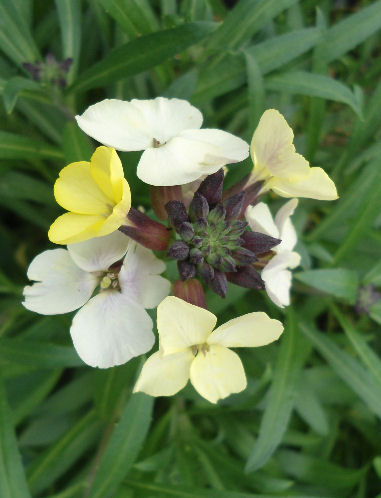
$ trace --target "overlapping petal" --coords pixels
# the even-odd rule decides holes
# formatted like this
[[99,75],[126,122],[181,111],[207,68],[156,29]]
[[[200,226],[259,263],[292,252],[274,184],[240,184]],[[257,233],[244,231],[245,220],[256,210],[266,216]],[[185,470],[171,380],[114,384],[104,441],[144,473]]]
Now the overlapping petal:
[[311,167],[308,176],[300,178],[291,178],[283,179],[275,178],[271,179],[268,185],[274,192],[283,197],[305,197],[320,200],[334,200],[338,198],[337,190],[334,183],[323,169],[318,167]]
[[290,303],[290,291],[292,278],[292,274],[287,268],[294,268],[300,264],[300,255],[295,252],[286,250],[275,255],[265,267],[262,271],[261,276],[265,284],[266,291],[272,301],[280,307],[288,306]]

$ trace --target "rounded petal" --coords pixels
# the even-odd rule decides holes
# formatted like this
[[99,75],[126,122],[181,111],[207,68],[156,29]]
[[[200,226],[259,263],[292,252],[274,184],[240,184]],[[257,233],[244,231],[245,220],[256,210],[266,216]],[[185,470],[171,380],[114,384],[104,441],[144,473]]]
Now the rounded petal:
[[155,307],[169,294],[171,283],[166,279],[158,275],[166,269],[164,262],[155,257],[153,252],[135,243],[131,243],[119,274],[119,281],[122,293],[140,303],[143,307],[149,309]]
[[308,175],[302,178],[289,178],[285,179],[275,178],[269,182],[269,188],[279,195],[285,197],[303,197],[321,200],[334,200],[338,198],[337,191],[334,183],[323,169],[318,167],[311,167]]
[[279,253],[285,250],[291,251],[295,246],[297,242],[297,235],[294,227],[290,219],[290,217],[294,212],[298,204],[298,199],[292,199],[289,201],[280,208],[275,217],[275,223],[279,231],[279,237],[281,240],[280,244],[274,248],[275,252]]
[[80,116],[76,116],[77,123],[82,130],[93,138],[104,144],[122,151],[134,151],[143,150],[153,145],[153,138],[163,144],[184,129],[193,128],[200,128],[202,123],[202,115],[199,110],[192,106],[184,100],[159,97],[151,100],[132,100],[128,102],[114,99],[107,99],[90,107]]
[[115,203],[119,203],[122,198],[123,190],[123,184],[124,174],[122,164],[114,148],[101,146],[97,148],[91,158],[90,165],[90,172],[99,189],[110,199]]
[[277,320],[271,319],[265,312],[253,312],[231,320],[214,330],[208,339],[208,344],[218,344],[227,347],[257,347],[269,344],[279,338],[283,331],[283,324]]
[[125,255],[130,239],[125,235],[119,231],[116,231],[106,236],[93,238],[86,241],[68,245],[67,247],[71,257],[78,267],[85,271],[90,272],[103,271],[108,269],[111,265],[119,260]]
[[173,296],[168,296],[159,305],[157,309],[157,324],[159,335],[160,348],[163,355],[173,354],[184,350],[190,348],[194,345],[202,344],[206,342],[207,338],[212,331],[216,323],[217,319],[215,315],[204,309],[191,304],[178,298]]
[[290,293],[292,278],[292,274],[287,268],[294,268],[299,265],[301,259],[299,253],[288,251],[283,251],[272,258],[262,271],[261,276],[265,284],[265,288],[268,295],[275,304],[280,307],[288,306],[290,303]]
[[237,354],[223,346],[214,344],[209,347],[209,351],[205,353],[201,352],[197,354],[191,365],[190,372],[190,379],[192,384],[199,394],[214,404],[220,399],[225,398],[231,394],[243,391],[247,386],[246,378],[242,363]]
[[116,291],[104,291],[94,297],[75,315],[70,331],[74,346],[78,354],[85,363],[93,367],[106,368],[123,364],[132,358],[145,353],[151,349],[156,339],[152,331],[153,325],[151,318],[143,308]]
[[104,217],[97,215],[89,215],[73,213],[65,213],[57,218],[50,227],[48,233],[48,237],[51,242],[58,244],[69,244],[83,241],[96,236],[99,229],[102,225],[104,221]]
[[134,388],[134,392],[141,391],[152,396],[172,396],[185,387],[189,379],[190,366],[194,357],[190,350],[179,353],[163,356],[158,351],[149,357],[143,366],[142,370]]
[[25,287],[23,292],[25,300],[22,304],[28,309],[44,315],[49,315],[60,314],[70,312],[84,305],[90,298],[94,290],[98,283],[98,279],[92,274],[82,271],[73,261],[70,256],[68,251],[64,249],[54,249],[45,251],[34,258],[29,267],[27,273],[28,279],[38,281],[30,286]]
[[272,215],[269,208],[265,203],[261,202],[253,206],[248,206],[245,213],[245,217],[250,227],[253,231],[265,234],[275,238],[279,238],[279,231],[277,227],[274,222]]
[[82,161],[69,164],[60,171],[59,176],[54,185],[54,195],[57,202],[65,209],[76,213],[94,215],[106,215],[108,211],[107,205],[111,202],[91,176],[90,167],[90,163]]

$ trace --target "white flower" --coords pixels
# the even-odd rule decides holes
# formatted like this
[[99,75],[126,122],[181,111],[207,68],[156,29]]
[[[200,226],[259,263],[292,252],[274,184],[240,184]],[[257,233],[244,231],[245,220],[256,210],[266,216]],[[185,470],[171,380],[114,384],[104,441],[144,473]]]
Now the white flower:
[[290,219],[298,203],[298,199],[292,199],[285,204],[279,210],[275,217],[275,224],[267,204],[262,203],[248,207],[245,214],[247,220],[252,230],[269,235],[273,237],[281,239],[281,243],[272,249],[276,254],[267,264],[263,269],[261,275],[264,282],[267,294],[274,303],[280,307],[288,306],[290,303],[290,293],[292,274],[288,269],[292,269],[300,264],[300,255],[293,251],[297,241],[297,237],[295,229]]
[[125,101],[114,99],[106,99],[89,107],[81,116],[76,116],[77,123],[82,130],[97,141],[121,151],[137,151],[144,150],[137,168],[137,176],[146,183],[157,186],[182,185],[198,179],[202,176],[214,173],[223,165],[244,160],[249,154],[249,146],[245,141],[227,132],[216,129],[200,129],[203,121],[201,112],[184,100],[159,97],[151,100],[137,100]]
[[[65,313],[81,308],[74,317],[70,331],[73,342],[78,354],[84,362],[93,367],[106,368],[122,364],[150,350],[154,343],[153,322],[144,308],[154,308],[168,295],[170,287],[169,281],[158,275],[165,270],[165,264],[156,258],[152,252],[138,245],[120,232],[69,245],[67,249],[48,250],[36,256],[30,265],[27,273],[28,279],[37,281],[32,285],[24,288],[24,307],[41,314],[50,315]],[[99,285],[99,293],[91,297],[94,291]]]

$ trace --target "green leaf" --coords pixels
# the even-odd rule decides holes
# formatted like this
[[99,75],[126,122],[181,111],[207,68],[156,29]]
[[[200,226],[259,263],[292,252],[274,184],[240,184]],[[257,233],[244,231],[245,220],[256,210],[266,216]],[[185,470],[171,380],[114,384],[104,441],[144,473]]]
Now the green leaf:
[[307,285],[325,293],[332,295],[349,303],[354,304],[357,296],[358,280],[358,276],[356,272],[352,270],[341,268],[337,268],[333,269],[319,269],[300,272],[294,274],[295,279]]
[[315,74],[304,71],[293,71],[274,76],[270,78],[266,79],[266,89],[273,90],[293,94],[298,94],[318,97],[344,103],[350,106],[361,119],[362,115],[361,103],[355,93],[350,90],[347,86],[342,83],[327,76],[319,74]]
[[8,114],[12,113],[12,112],[17,101],[18,96],[21,90],[27,89],[32,90],[42,90],[39,84],[33,80],[17,76],[15,76],[7,81],[4,87],[3,94],[3,98],[5,109]]
[[0,380],[0,496],[3,498],[27,498],[31,496],[28,490],[24,473],[21,456],[18,450],[17,443],[12,422],[12,414],[7,402],[6,393]]
[[254,131],[265,108],[265,94],[263,76],[261,70],[255,57],[247,50],[245,54],[248,87],[249,107],[249,129]]
[[262,418],[258,437],[256,441],[246,464],[246,471],[251,472],[261,467],[267,462],[281,442],[288,425],[294,405],[297,394],[298,377],[301,367],[303,359],[300,334],[296,323],[294,314],[289,307],[287,325],[284,332],[274,372],[274,376],[268,397],[265,410]]
[[374,413],[381,417],[381,391],[380,386],[375,383],[373,378],[359,363],[359,362],[347,353],[343,351],[330,339],[310,325],[305,324],[301,324],[300,328],[306,336],[313,344],[319,352],[326,360],[337,374],[348,386],[351,390],[355,392]]
[[295,408],[298,413],[315,432],[323,436],[327,436],[329,432],[329,423],[327,415],[319,398],[314,391],[312,385],[302,377],[300,380]]
[[141,393],[131,395],[124,409],[121,417],[112,435],[102,459],[97,469],[88,498],[100,498],[113,497],[116,490],[137,458],[146,437],[151,421],[151,416],[153,404],[153,398]]
[[63,153],[57,148],[37,139],[33,139],[20,135],[3,131],[0,131],[0,159],[22,159],[37,158],[57,160],[58,159],[63,159]]
[[56,206],[53,193],[52,188],[45,183],[28,175],[14,171],[10,171],[0,177],[0,195],[11,200],[15,199],[30,200],[43,204],[52,206]]
[[85,133],[82,132],[76,123],[72,122],[68,122],[65,126],[62,139],[63,143],[63,150],[66,163],[70,163],[78,161],[89,161],[93,151],[90,141]]
[[215,30],[215,23],[201,23],[189,23],[175,28],[157,32],[134,40],[111,51],[106,58],[93,66],[80,76],[68,90],[71,91],[81,92],[87,89],[98,87],[116,82],[156,66],[166,60],[181,52],[190,46],[197,43]]
[[381,261],[378,262],[378,263],[369,270],[363,279],[363,283],[366,285],[372,284],[376,286],[381,286]]
[[81,0],[55,0],[60,26],[63,51],[62,55],[64,59],[69,58],[74,60],[69,72],[68,81],[70,82],[76,72],[78,66],[81,44]]

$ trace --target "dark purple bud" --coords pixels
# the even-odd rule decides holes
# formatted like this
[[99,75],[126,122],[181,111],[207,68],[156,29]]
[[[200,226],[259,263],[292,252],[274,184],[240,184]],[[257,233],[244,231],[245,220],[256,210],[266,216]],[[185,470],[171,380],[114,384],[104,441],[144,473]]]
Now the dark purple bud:
[[175,241],[171,246],[167,254],[168,256],[177,260],[184,260],[188,257],[189,253],[189,248],[187,244],[185,242],[181,241]]
[[247,222],[238,220],[235,220],[230,223],[230,227],[229,234],[237,236],[240,236],[245,230],[247,228],[248,224]]
[[243,247],[240,247],[233,252],[233,257],[237,263],[237,264],[245,266],[250,264],[257,260],[256,256],[253,252]]
[[208,222],[211,223],[217,223],[217,222],[225,220],[226,211],[224,206],[220,203],[221,204],[217,204],[215,208],[210,211],[208,218]]
[[258,232],[249,231],[245,231],[241,236],[244,240],[243,246],[251,251],[256,254],[259,254],[267,252],[277,245],[281,242],[281,240]]
[[173,227],[174,227],[177,232],[179,227],[183,222],[189,221],[188,215],[186,209],[184,205],[181,201],[176,200],[172,200],[165,204],[165,209],[168,215],[169,220]]
[[181,192],[181,188],[179,185],[169,186],[154,186],[150,185],[150,194],[151,204],[154,211],[156,215],[159,219],[164,220],[168,219],[168,214],[165,207],[167,203],[174,200],[181,201],[182,197]]
[[183,240],[187,241],[188,242],[192,240],[194,236],[194,229],[191,223],[187,222],[183,222],[178,228],[178,232]]
[[202,219],[197,219],[193,224],[197,232],[202,234],[207,226],[208,224],[206,220]]
[[222,168],[215,173],[206,177],[200,185],[196,192],[203,195],[206,199],[209,205],[209,206],[213,206],[219,202],[221,202],[222,196],[222,190],[224,179],[224,172]]
[[190,262],[196,265],[200,264],[203,262],[204,258],[203,254],[199,249],[195,248],[194,248],[190,250],[189,257]]
[[209,213],[209,206],[207,201],[205,197],[201,194],[196,192],[191,202],[188,210],[190,219],[193,221],[200,219],[206,220]]
[[128,221],[128,225],[123,225],[118,229],[122,232],[145,247],[149,249],[161,251],[162,250],[167,250],[171,234],[170,230],[162,224],[153,220],[141,212],[131,207],[127,217]]
[[248,183],[250,179],[251,175],[251,173],[249,173],[243,178],[238,182],[232,186],[223,193],[223,199],[227,199],[232,196],[245,190],[246,186]]
[[32,77],[35,81],[40,81],[41,77],[41,66],[39,63],[33,64],[27,62],[22,64],[25,70],[29,72]]
[[203,238],[198,236],[195,236],[192,240],[192,245],[198,248],[200,248],[201,247],[203,242]]
[[227,255],[223,257],[221,262],[219,265],[219,269],[224,272],[235,272],[236,270],[236,265],[234,260],[231,256]]
[[230,220],[239,217],[242,210],[243,203],[245,195],[243,191],[239,193],[234,195],[228,198],[224,203],[225,208],[226,210],[226,214],[225,218],[226,220]]
[[242,287],[250,289],[260,290],[264,289],[264,283],[259,273],[251,266],[245,266],[239,268],[237,272],[227,273],[226,275],[228,280],[233,283]]
[[177,266],[178,266],[178,270],[181,280],[186,280],[190,279],[194,277],[196,273],[196,269],[195,265],[187,261],[178,261]]
[[175,296],[194,305],[207,309],[204,290],[200,282],[196,279],[189,279],[191,280],[184,281],[178,280],[174,282],[173,292],[174,296]]
[[73,59],[71,58],[65,58],[59,65],[60,69],[65,72],[68,72],[73,62]]
[[227,281],[226,274],[218,271],[214,271],[214,278],[211,280],[210,285],[213,291],[219,295],[220,297],[225,298],[227,291],[228,286]]
[[214,268],[209,264],[210,263],[204,262],[202,264],[198,266],[198,272],[205,282],[209,284],[210,282],[214,277]]
[[52,53],[48,52],[45,58],[45,60],[46,64],[51,65],[56,65],[57,63],[57,61],[55,57]]

